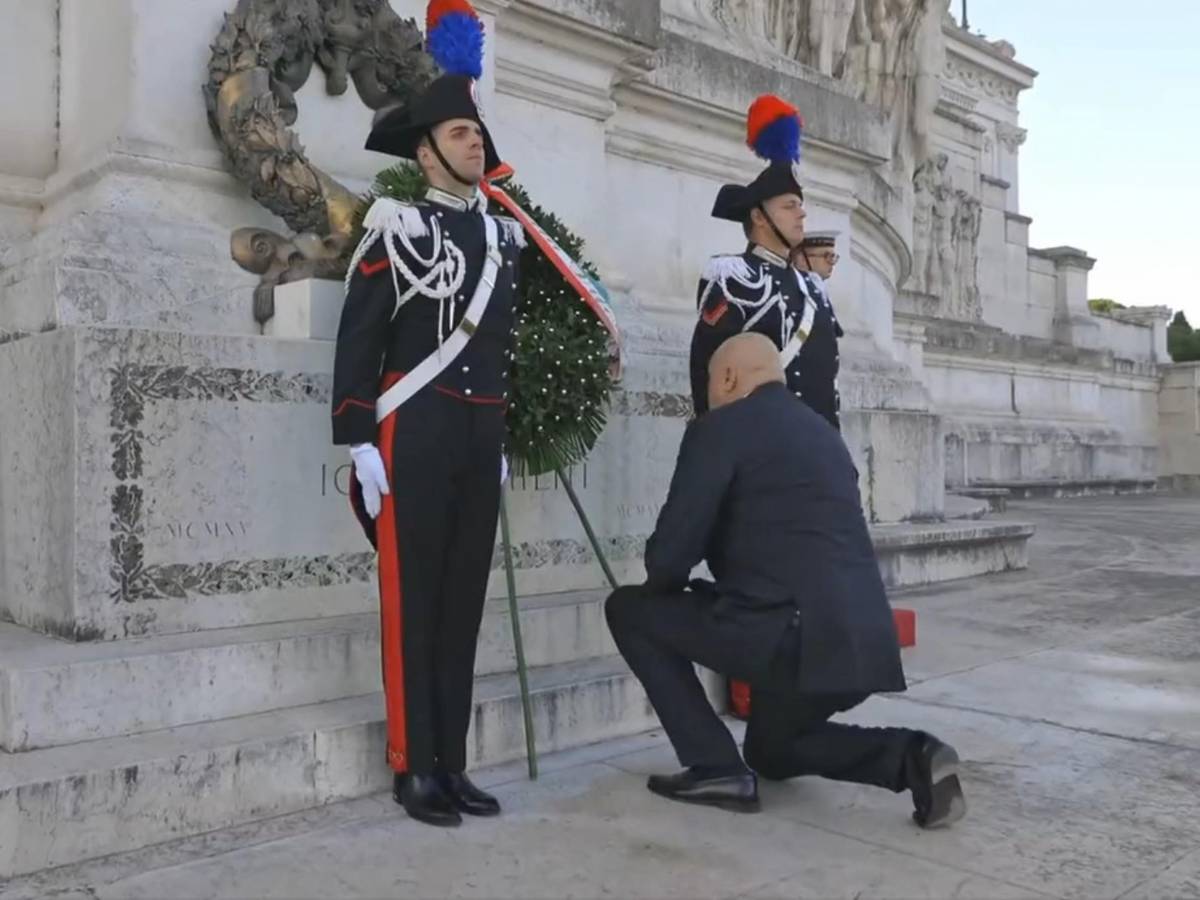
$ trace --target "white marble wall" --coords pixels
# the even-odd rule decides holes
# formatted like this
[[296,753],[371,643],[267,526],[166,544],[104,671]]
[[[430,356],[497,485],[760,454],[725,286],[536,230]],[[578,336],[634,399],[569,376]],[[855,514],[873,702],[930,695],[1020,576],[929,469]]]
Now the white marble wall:
[[71,582],[75,558],[74,519],[77,473],[74,463],[77,435],[74,425],[75,347],[69,332],[57,332],[0,343],[0,449],[0,613],[47,631],[75,636],[75,598]]
[[[1068,247],[1037,249],[1029,246],[1030,218],[1021,214],[1018,190],[1019,154],[1025,135],[1018,121],[1019,94],[1032,86],[1034,73],[1018,62],[1004,42],[989,43],[947,25],[947,61],[935,129],[935,151],[947,154],[952,189],[964,191],[983,203],[978,252],[979,318],[966,322],[931,321],[908,355],[920,358],[920,372],[945,420],[947,483],[1153,477],[1156,467],[1158,365],[1165,360],[1160,314],[1154,309],[1102,318],[1088,309],[1088,272],[1094,263],[1084,251]],[[914,312],[930,314],[947,305],[926,300],[909,304]]]
[[3,203],[4,177],[36,179],[43,178],[54,170],[56,160],[57,76],[58,32],[55,3],[29,3],[22,0],[0,0],[0,22],[5,23],[0,41],[0,109],[4,110],[3,139],[0,143],[0,203]]
[[1200,363],[1180,363],[1165,367],[1159,409],[1161,451],[1158,475],[1165,479],[1176,479],[1185,484],[1200,486]]
[[[15,388],[0,397],[0,474],[1,596],[8,616],[23,624],[71,637],[120,638],[371,611],[376,606],[373,555],[347,505],[348,456],[329,442],[329,397],[333,343],[109,328],[66,327],[0,345],[0,377]],[[588,461],[569,474],[621,580],[641,578],[641,547],[654,525],[691,404],[684,394],[669,390],[680,380],[673,372],[655,376],[648,365],[618,393],[607,431]],[[509,485],[519,589],[528,594],[603,587],[603,575],[565,491],[554,476],[528,477],[517,471]],[[490,594],[501,597],[505,588],[498,557]]]

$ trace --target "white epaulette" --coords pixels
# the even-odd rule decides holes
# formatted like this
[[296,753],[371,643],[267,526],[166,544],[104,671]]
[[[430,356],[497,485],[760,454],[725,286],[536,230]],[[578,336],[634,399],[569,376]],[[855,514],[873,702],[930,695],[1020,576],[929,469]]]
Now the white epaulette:
[[717,255],[710,258],[702,274],[702,279],[708,281],[727,282],[731,277],[744,283],[750,281],[753,277],[752,270],[741,255]]
[[[365,233],[352,257],[346,273],[345,290],[349,291],[351,280],[360,262],[375,243],[382,238],[389,259],[396,300],[392,318],[406,302],[415,296],[436,300],[443,304],[456,296],[465,279],[465,259],[463,253],[449,238],[445,238],[436,219],[429,225],[418,206],[381,196],[374,201],[364,217]],[[413,245],[414,240],[428,237],[431,241],[429,256],[421,255]],[[444,316],[439,311],[439,345]]]
[[[750,311],[757,310],[760,315],[769,307],[773,292],[774,283],[770,274],[760,270],[756,272],[741,255],[718,255],[710,258],[701,278],[708,283],[699,301],[699,309],[702,314],[713,288],[719,286],[726,299],[741,310],[744,316],[750,317]],[[728,288],[731,281],[741,290],[732,291]]]
[[344,287],[348,291],[351,278],[359,263],[380,237],[386,234],[404,233],[410,240],[429,236],[429,230],[418,208],[414,205],[386,197],[378,197],[369,208],[363,219],[364,234],[353,254],[346,273]]
[[429,236],[429,230],[419,208],[412,204],[385,197],[379,197],[373,203],[364,217],[364,228],[369,232],[373,231],[395,233],[402,232],[412,239]]
[[507,239],[513,243],[519,248],[523,249],[527,246],[525,231],[519,221],[511,217],[497,215],[493,217],[500,226]]

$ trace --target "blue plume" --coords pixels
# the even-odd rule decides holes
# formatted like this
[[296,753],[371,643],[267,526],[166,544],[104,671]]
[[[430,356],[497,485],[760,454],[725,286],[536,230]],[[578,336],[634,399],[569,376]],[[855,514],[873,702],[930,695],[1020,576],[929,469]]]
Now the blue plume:
[[761,157],[770,162],[785,162],[790,163],[800,160],[801,122],[794,116],[783,116],[763,128],[754,142],[754,150]]
[[446,74],[465,75],[475,79],[482,78],[483,62],[484,30],[482,22],[477,18],[462,12],[451,12],[442,16],[427,35],[427,49],[437,64]]

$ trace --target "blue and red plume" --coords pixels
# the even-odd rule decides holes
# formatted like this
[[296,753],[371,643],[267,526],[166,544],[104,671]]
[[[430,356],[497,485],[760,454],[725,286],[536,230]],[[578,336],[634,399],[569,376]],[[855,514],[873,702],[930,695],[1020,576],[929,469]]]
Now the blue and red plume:
[[764,95],[757,98],[750,107],[747,120],[747,143],[756,154],[769,162],[796,163],[799,159],[803,121],[797,108],[775,95]]
[[427,9],[426,49],[442,71],[447,74],[468,76],[474,79],[481,79],[483,66],[484,27],[476,11],[468,0],[431,0]]

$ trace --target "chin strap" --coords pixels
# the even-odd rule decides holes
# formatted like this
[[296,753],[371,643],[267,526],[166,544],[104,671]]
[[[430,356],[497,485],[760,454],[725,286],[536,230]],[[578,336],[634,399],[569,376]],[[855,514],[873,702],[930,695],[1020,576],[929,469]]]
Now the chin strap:
[[[765,204],[759,203],[756,208],[762,213],[781,245],[787,249],[787,257],[789,264],[792,253],[803,244],[792,245],[785,237],[765,208]],[[806,262],[808,256],[805,254]]]
[[455,180],[464,185],[475,187],[477,182],[470,181],[462,177],[449,163],[441,151],[434,137],[432,130],[426,132],[426,137],[433,152],[439,161],[445,169]]

